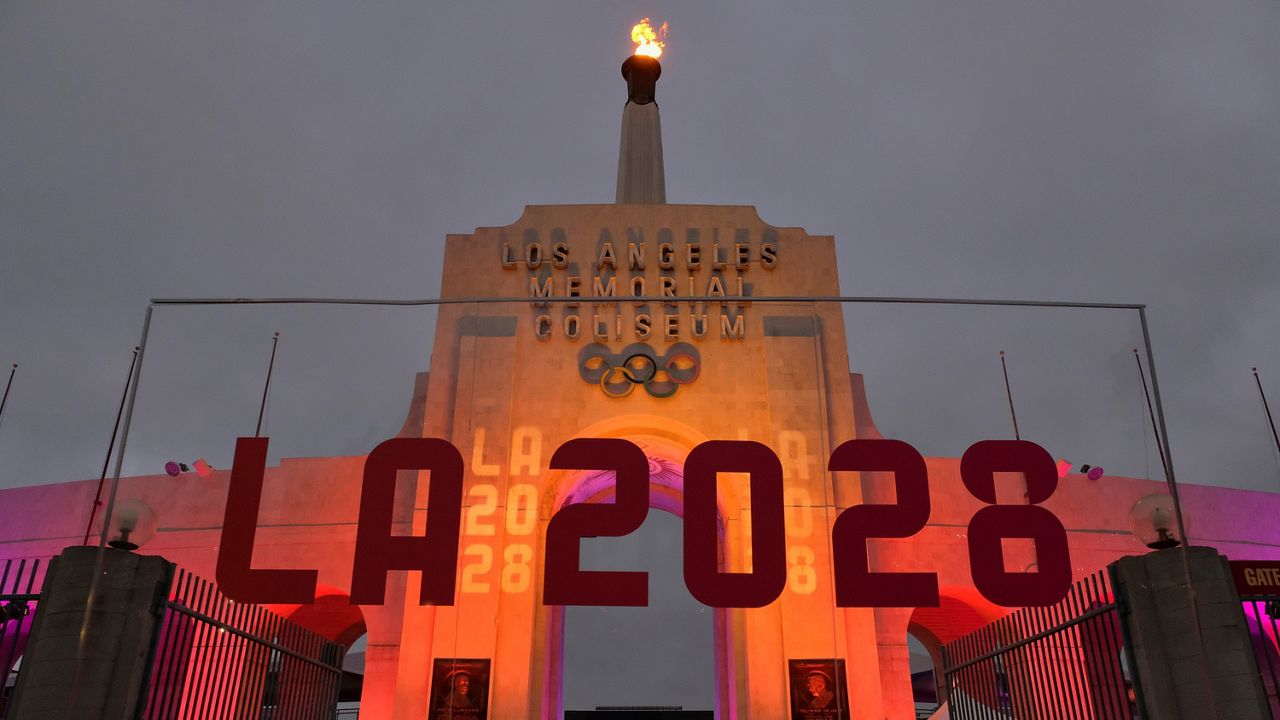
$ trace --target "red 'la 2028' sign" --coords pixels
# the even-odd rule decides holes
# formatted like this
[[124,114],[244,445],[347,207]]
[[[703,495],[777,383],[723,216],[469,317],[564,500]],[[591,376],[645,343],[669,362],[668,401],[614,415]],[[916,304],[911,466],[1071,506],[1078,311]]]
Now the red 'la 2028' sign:
[[[751,441],[714,440],[693,448],[684,464],[684,579],[691,594],[708,607],[763,607],[778,598],[787,583],[782,467],[777,456],[765,445]],[[365,462],[350,594],[352,604],[382,605],[387,571],[421,571],[421,604],[454,605],[464,469],[461,454],[451,443],[439,438],[394,438],[379,444]],[[961,478],[972,495],[988,505],[972,516],[967,533],[972,577],[976,588],[993,603],[1010,607],[1051,605],[1069,590],[1071,573],[1065,528],[1053,513],[1038,505],[1053,495],[1058,479],[1055,463],[1042,447],[1027,441],[987,440],[972,445],[961,458]],[[567,504],[550,519],[546,532],[543,600],[550,605],[642,606],[648,605],[647,572],[582,571],[578,563],[581,537],[623,537],[639,528],[649,511],[649,463],[640,447],[623,439],[572,439],[555,450],[549,469],[613,471],[617,493],[613,503]],[[885,472],[894,474],[897,503],[863,504],[844,509],[834,523],[832,541],[836,605],[843,607],[923,607],[940,605],[937,575],[930,572],[870,572],[866,542],[870,538],[908,538],[925,528],[931,510],[924,458],[911,446],[899,440],[861,439],[842,443],[830,455],[828,470]],[[217,580],[226,596],[238,601],[261,603],[311,603],[316,595],[317,570],[251,569],[268,438],[238,438],[217,562]],[[719,568],[716,493],[717,473],[749,473],[752,571],[726,573]],[[401,536],[391,534],[396,476],[400,470],[430,470],[425,535]],[[1032,538],[1036,551],[1038,572],[1007,572],[1001,542],[1006,538]],[[1025,476],[1028,504],[996,505],[994,473],[1015,471]]]

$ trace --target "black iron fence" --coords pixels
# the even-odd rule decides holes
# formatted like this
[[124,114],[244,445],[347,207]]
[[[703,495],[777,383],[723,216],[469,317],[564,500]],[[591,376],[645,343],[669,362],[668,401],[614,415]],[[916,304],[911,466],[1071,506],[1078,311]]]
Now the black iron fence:
[[0,670],[3,674],[3,681],[0,685],[0,720],[7,717],[10,700],[15,688],[21,660],[31,628],[34,613],[39,597],[37,579],[43,576],[42,563],[37,559],[9,559],[0,564]]
[[1111,574],[1106,569],[1078,581],[1064,599],[1052,607],[1023,609],[942,647],[946,698],[952,720],[1023,718],[1077,718],[1081,720],[1132,720],[1144,718],[1139,686],[1126,661],[1128,645],[1117,609]]
[[260,607],[230,601],[210,582],[178,569],[171,585],[157,637],[145,699],[144,720],[250,720],[332,720],[335,716],[344,647]]
[[1277,644],[1280,640],[1280,595],[1243,595],[1241,598],[1244,612],[1249,628],[1259,671],[1266,694],[1272,717],[1280,718],[1280,649]]

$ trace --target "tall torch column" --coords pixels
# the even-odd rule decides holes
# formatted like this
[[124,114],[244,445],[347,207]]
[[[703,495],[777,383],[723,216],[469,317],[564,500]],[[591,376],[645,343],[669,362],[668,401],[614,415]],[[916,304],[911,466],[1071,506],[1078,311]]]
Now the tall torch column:
[[665,179],[659,112],[655,99],[656,82],[661,73],[661,66],[656,58],[644,55],[632,55],[622,65],[621,72],[627,82],[628,98],[623,113],[616,195],[616,204],[662,204],[666,202]]

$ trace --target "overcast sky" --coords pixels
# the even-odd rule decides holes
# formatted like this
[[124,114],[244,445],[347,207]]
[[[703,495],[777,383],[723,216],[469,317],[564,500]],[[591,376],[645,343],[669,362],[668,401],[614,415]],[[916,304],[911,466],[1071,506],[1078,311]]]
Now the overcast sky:
[[[618,71],[631,23],[646,15],[672,25],[659,94],[671,202],[756,205],[765,221],[837,236],[844,294],[1146,302],[1180,480],[1280,490],[1280,470],[1249,368],[1258,365],[1275,404],[1280,396],[1280,7],[1274,0],[985,2],[422,2],[216,2],[0,0],[0,364],[21,364],[0,432],[0,487],[96,477],[148,297],[284,295],[430,297],[437,294],[444,234],[513,222],[526,204],[612,201],[623,87]],[[1159,477],[1130,350],[1140,339],[1134,317],[861,307],[848,313],[853,370],[862,371],[881,427],[934,453],[955,455],[978,437],[1010,434],[995,351],[1006,348],[1023,432],[1057,455]],[[252,432],[271,330],[285,332],[269,421],[275,454],[361,453],[399,428],[415,372],[429,364],[432,312],[235,309],[158,312],[126,472],[158,472],[164,459],[229,461],[234,434]]]

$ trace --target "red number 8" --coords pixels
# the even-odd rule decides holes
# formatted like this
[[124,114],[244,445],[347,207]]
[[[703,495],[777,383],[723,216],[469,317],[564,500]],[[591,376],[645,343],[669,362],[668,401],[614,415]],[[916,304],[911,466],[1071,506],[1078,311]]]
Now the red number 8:
[[[1051,606],[1065,596],[1073,580],[1065,528],[1053,513],[1037,504],[1048,499],[1056,489],[1058,479],[1054,460],[1044,449],[1030,441],[986,440],[972,445],[962,456],[960,467],[963,482],[973,496],[990,505],[976,512],[969,524],[968,541],[973,583],[983,596],[1002,607]],[[1006,572],[1001,541],[1005,538],[1029,538],[1035,542],[1038,572]],[[996,505],[995,472],[1019,472],[1025,475],[1028,505]]]

